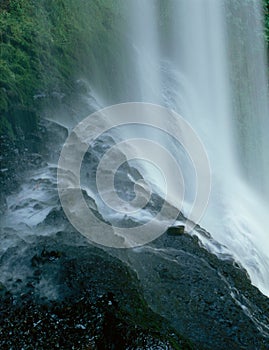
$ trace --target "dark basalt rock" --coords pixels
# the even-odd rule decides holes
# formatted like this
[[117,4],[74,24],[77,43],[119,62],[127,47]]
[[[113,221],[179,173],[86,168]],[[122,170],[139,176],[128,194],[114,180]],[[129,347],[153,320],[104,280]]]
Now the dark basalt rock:
[[184,234],[185,227],[183,225],[179,225],[177,226],[172,226],[167,229],[167,234],[170,236],[176,236]]
[[223,256],[223,261],[203,248],[197,238],[186,234],[175,237],[165,234],[149,245],[137,249],[131,250],[124,254],[120,251],[121,259],[126,260],[135,269],[143,287],[145,299],[154,311],[169,320],[175,329],[193,342],[195,349],[234,350],[247,349],[252,350],[269,349],[269,302],[267,297],[260,293],[258,289],[252,285],[245,270],[233,261],[230,256]]
[[[153,312],[147,305],[143,297],[141,287],[135,274],[123,263],[97,247],[89,245],[85,239],[75,232],[68,234],[60,233],[52,239],[40,238],[33,244],[27,245],[23,243],[15,248],[11,248],[1,257],[1,264],[7,266],[9,275],[5,276],[5,284],[0,284],[0,349],[6,349],[101,349],[194,349],[184,337],[179,336],[166,320]],[[72,245],[70,243],[73,236]]]

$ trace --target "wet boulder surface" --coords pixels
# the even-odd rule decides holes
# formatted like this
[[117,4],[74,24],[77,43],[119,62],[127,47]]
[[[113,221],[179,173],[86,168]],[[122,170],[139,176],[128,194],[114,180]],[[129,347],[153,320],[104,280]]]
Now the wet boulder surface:
[[[269,349],[269,307],[268,298],[252,285],[245,270],[228,255],[219,258],[204,248],[196,237],[185,234],[182,226],[171,229],[153,242],[135,249],[102,249],[90,243],[71,227],[62,209],[56,192],[55,169],[51,166],[44,166],[44,170],[36,172],[30,177],[26,189],[27,197],[23,197],[24,192],[14,195],[14,203],[9,201],[10,222],[1,227],[0,267],[0,349],[182,349],[236,349]],[[125,164],[126,169],[120,169],[116,186],[128,199],[132,199],[134,182],[140,178],[140,174],[133,168]],[[86,182],[93,183],[91,176],[98,163],[101,144],[96,143],[96,152],[90,149],[86,156],[89,160],[82,170]],[[28,219],[17,227],[15,223],[21,212],[30,207],[31,218],[42,215],[32,228]],[[153,214],[162,206],[162,199],[154,193],[146,209]],[[83,193],[89,207],[97,219],[104,220],[98,209],[95,200]],[[129,217],[121,221],[121,227],[133,227],[140,223]],[[61,139],[65,138],[67,132],[58,126]],[[47,194],[46,201],[36,195],[37,191]],[[210,241],[211,235],[199,228],[200,232]],[[99,235],[99,226],[92,225],[91,230]],[[181,214],[178,221],[185,221]],[[55,149],[55,159],[59,152]]]
[[165,234],[154,242],[142,247],[125,250],[108,249],[104,250],[92,245],[79,234],[71,231],[61,232],[49,237],[28,238],[28,242],[21,240],[16,246],[8,248],[1,258],[1,270],[0,343],[1,349],[228,349],[269,349],[268,338],[268,299],[252,286],[244,269],[230,259],[220,260],[202,247],[197,238],[184,234],[177,236]]
[[[39,238],[32,244],[22,242],[15,247],[9,248],[1,257],[2,275],[0,312],[0,349],[193,349],[190,342],[178,334],[171,326],[169,322],[152,311],[144,300],[141,287],[134,272],[124,263],[100,249],[89,244],[76,233],[67,234],[60,232],[53,238]],[[68,244],[72,238],[72,245]]]
[[221,260],[215,255],[208,252],[201,244],[197,237],[184,234],[175,236],[166,233],[157,240],[146,246],[130,250],[121,258],[127,260],[136,272],[143,288],[145,299],[155,312],[169,320],[175,329],[195,344],[195,349],[258,349],[269,349],[269,300],[257,288],[252,285],[246,271],[229,256],[223,256]]

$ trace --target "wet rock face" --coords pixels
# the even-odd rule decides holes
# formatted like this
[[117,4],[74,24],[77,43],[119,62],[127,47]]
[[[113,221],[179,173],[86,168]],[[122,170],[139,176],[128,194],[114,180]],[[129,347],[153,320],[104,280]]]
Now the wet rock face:
[[130,264],[136,271],[143,287],[145,299],[155,312],[168,319],[176,330],[194,343],[196,349],[235,349],[269,349],[269,305],[268,298],[261,294],[257,288],[252,286],[246,272],[231,260],[222,261],[200,246],[197,238],[186,235],[171,236],[165,233],[162,237],[147,246],[128,251],[128,260]]
[[19,126],[16,128],[16,132],[13,138],[6,133],[0,133],[0,186],[1,190],[0,197],[0,213],[3,214],[7,208],[6,203],[6,196],[15,191],[22,182],[24,178],[23,174],[39,167],[45,164],[43,156],[39,154],[42,147],[42,141],[46,132],[44,125],[40,124],[36,127],[35,133],[29,132],[25,136]]
[[[185,235],[172,236],[165,234],[154,242],[146,246],[129,250],[110,250],[109,253],[89,244],[85,238],[75,232],[62,231],[51,237],[35,238],[32,242],[18,241],[17,245],[8,249],[1,257],[0,314],[0,348],[49,349],[213,349],[269,349],[268,336],[268,324],[269,306],[268,299],[252,286],[244,270],[230,261],[222,261],[202,248],[196,238]],[[128,265],[111,255],[117,253],[122,260],[128,260]]]
[[95,303],[90,303],[86,296],[82,297],[76,302],[55,303],[51,305],[46,305],[34,304],[30,302],[24,303],[18,308],[14,307],[6,301],[1,308],[1,338],[0,343],[2,349],[20,348],[33,349],[102,349],[174,349],[169,340],[161,339],[158,334],[151,334],[138,326],[130,324],[125,319],[112,293],[100,297]]
[[167,235],[172,236],[176,236],[184,234],[185,227],[183,225],[179,225],[177,226],[172,226],[167,229]]
[[[63,212],[57,198],[52,194],[52,207],[44,220],[30,230],[28,224],[22,234],[11,227],[3,229],[2,236],[3,247],[0,258],[0,349],[158,349],[236,349],[269,349],[268,341],[269,309],[268,299],[252,286],[244,270],[229,260],[221,261],[201,247],[197,239],[183,233],[181,228],[172,229],[157,240],[146,246],[131,250],[117,251],[109,250],[109,254],[91,245],[79,234],[74,232]],[[125,163],[125,169],[120,169],[118,181],[114,184],[119,192],[132,198],[134,183],[142,176],[133,168]],[[89,150],[84,159],[88,162],[82,170],[82,177],[91,183],[94,179],[94,171],[102,152],[101,143],[97,143],[95,149]],[[148,211],[154,214],[162,204],[162,198],[153,194],[147,207]],[[46,193],[55,187],[55,183],[35,180],[32,185],[42,189]],[[86,202],[97,217],[101,218],[94,200],[89,197]],[[120,221],[123,227],[130,227],[140,224],[127,217]],[[59,126],[60,139],[64,140],[67,131]],[[42,210],[43,206],[38,202],[32,207],[37,211]],[[59,150],[57,146],[52,159],[57,159]],[[20,210],[23,201],[14,208],[15,213]],[[36,160],[38,167],[39,158],[33,155],[32,160]],[[50,237],[38,237],[40,232]],[[194,347],[183,339],[190,339]],[[106,139],[106,143],[113,143],[112,139]],[[176,332],[184,336],[171,335]],[[115,254],[120,260],[110,256]],[[55,136],[52,132],[51,139]]]
[[[54,240],[41,238],[36,243],[28,245],[22,244],[15,248],[8,250],[2,258],[1,263],[6,265],[9,260],[13,265],[13,271],[10,267],[6,270],[11,274],[6,279],[7,289],[3,282],[0,287],[0,349],[6,349],[16,348],[21,349],[159,349],[192,349],[191,345],[181,337],[177,336],[167,321],[152,312],[145,302],[141,293],[141,288],[135,275],[125,264],[96,247],[91,246],[81,236],[74,233],[73,246],[67,245],[71,238],[59,233]],[[18,280],[18,271],[22,273]],[[18,267],[24,265],[23,269]]]

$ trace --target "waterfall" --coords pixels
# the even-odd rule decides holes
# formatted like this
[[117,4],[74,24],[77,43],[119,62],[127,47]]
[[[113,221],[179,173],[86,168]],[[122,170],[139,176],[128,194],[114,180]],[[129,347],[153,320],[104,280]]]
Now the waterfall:
[[133,59],[136,64],[133,68],[135,71],[138,78],[137,85],[138,92],[138,97],[140,101],[160,103],[160,84],[159,59],[160,58],[158,40],[157,13],[156,2],[152,1],[132,0],[129,5],[128,10],[128,18],[130,18],[130,28],[129,28],[131,44],[133,49],[134,55]]
[[[90,151],[85,157],[89,162],[81,165],[81,189],[88,194],[95,211],[113,226],[121,221],[138,224],[151,220],[162,202],[168,203],[167,209],[155,226],[161,226],[174,209],[198,224],[210,233],[213,239],[203,234],[196,228],[190,234],[197,234],[205,247],[222,258],[229,254],[246,269],[253,284],[269,297],[269,241],[267,223],[269,192],[269,158],[268,154],[269,140],[267,133],[269,122],[267,67],[263,34],[261,4],[255,0],[127,0],[121,3],[123,14],[119,28],[125,27],[120,38],[119,61],[111,65],[118,71],[117,81],[112,81],[110,76],[105,76],[101,63],[90,82],[80,76],[77,82],[78,93],[69,105],[47,106],[44,112],[48,120],[58,147],[51,146],[53,156],[49,163],[31,175],[22,188],[18,196],[9,196],[7,203],[10,210],[1,220],[1,225],[18,231],[18,235],[24,238],[29,232],[38,234],[45,235],[57,229],[47,226],[45,219],[50,211],[58,207],[56,188],[56,159],[67,134],[72,134],[77,125],[81,133],[102,129],[107,131],[89,147]],[[125,155],[123,148],[119,157],[103,163],[104,186],[103,192],[114,197],[116,187],[121,195],[121,202],[128,206],[123,200],[134,198],[136,187],[145,197],[151,189],[153,195],[150,203],[132,216],[122,210],[119,215],[102,201],[95,178],[100,160],[107,151],[123,140],[130,141]],[[120,102],[145,102],[145,112],[153,106],[148,120],[143,120],[143,110],[141,105],[131,104],[131,113],[123,103],[119,109],[111,107],[112,114],[102,116],[103,107]],[[202,219],[190,216],[195,202],[206,199],[201,205],[207,207]],[[13,241],[2,240],[0,251],[5,251]],[[120,175],[114,182],[110,182],[111,168],[115,166],[113,175]],[[211,176],[202,167],[209,159]],[[181,170],[177,172],[170,168],[174,160]],[[109,127],[119,121],[120,128],[111,131]],[[98,110],[102,112],[91,119],[86,116]],[[206,198],[210,182],[211,191],[208,203]],[[195,148],[198,144],[204,144],[198,153]],[[86,129],[80,122],[86,120],[88,124]],[[166,186],[170,192],[163,197]],[[161,147],[153,149],[154,143]],[[125,156],[130,151],[132,157]]]
[[[207,210],[200,224],[211,233],[215,240],[227,247],[237,261],[247,270],[252,282],[265,294],[269,295],[269,239],[267,231],[268,187],[269,183],[267,174],[269,161],[267,150],[269,145],[267,134],[269,119],[266,61],[262,30],[262,20],[261,7],[259,1],[233,1],[191,0],[167,1],[165,5],[157,1],[130,1],[131,19],[127,29],[127,39],[131,41],[134,58],[132,64],[137,75],[135,83],[140,95],[139,100],[161,104],[179,113],[188,121],[204,143],[211,164],[212,186],[211,195]],[[186,181],[187,192],[191,192],[194,185],[188,180],[188,164],[182,157],[180,161]],[[175,145],[171,140],[165,140],[164,143],[176,157]],[[165,25],[161,25],[160,9],[165,10],[167,16]],[[188,210],[186,201],[183,212]],[[218,254],[218,248],[210,248]]]
[[233,101],[233,111],[235,134],[237,142],[238,155],[241,173],[253,187],[268,198],[269,194],[268,180],[269,160],[266,150],[269,146],[267,132],[269,126],[268,111],[268,91],[267,87],[268,83],[265,41],[263,39],[262,12],[260,1],[250,1],[241,3],[240,12],[233,4],[229,4],[231,17],[235,17],[235,10],[237,19],[238,20],[228,21],[229,49],[229,58],[230,64]]

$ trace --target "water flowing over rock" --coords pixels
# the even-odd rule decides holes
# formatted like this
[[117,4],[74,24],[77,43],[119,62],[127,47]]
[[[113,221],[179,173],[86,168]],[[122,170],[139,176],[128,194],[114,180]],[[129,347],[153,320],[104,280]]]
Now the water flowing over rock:
[[[7,349],[182,349],[253,350],[269,349],[269,238],[268,234],[269,168],[269,118],[268,80],[262,22],[262,6],[260,1],[232,0],[109,0],[44,2],[41,6],[23,1],[9,1],[0,5],[5,17],[1,16],[0,26],[19,18],[33,37],[46,39],[38,54],[32,50],[35,77],[31,86],[28,74],[29,91],[18,91],[32,46],[22,35],[20,26],[1,35],[1,61],[12,52],[12,45],[18,47],[21,64],[3,66],[4,86],[0,92],[1,121],[0,126],[1,159],[0,184],[3,189],[0,199],[0,348]],[[78,216],[81,208],[91,215]],[[34,21],[25,20],[28,10]],[[199,215],[192,215],[196,207],[200,208]],[[132,237],[138,227],[141,236]],[[12,84],[5,80],[10,75]]]

